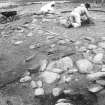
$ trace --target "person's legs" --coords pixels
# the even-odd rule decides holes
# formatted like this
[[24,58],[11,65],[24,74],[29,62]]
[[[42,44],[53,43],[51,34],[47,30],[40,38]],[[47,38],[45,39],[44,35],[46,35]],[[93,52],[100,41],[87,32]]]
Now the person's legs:
[[72,13],[74,14],[71,14],[70,19],[71,17],[71,22],[73,27],[77,27],[81,26],[81,19],[79,15],[75,13],[76,14]]

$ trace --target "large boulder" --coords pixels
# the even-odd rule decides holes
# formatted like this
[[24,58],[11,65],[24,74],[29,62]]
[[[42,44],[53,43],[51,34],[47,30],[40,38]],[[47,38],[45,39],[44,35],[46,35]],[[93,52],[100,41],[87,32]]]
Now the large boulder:
[[89,60],[85,59],[80,59],[76,62],[78,69],[79,67],[79,72],[82,73],[91,73],[93,68],[93,65]]
[[45,82],[49,84],[53,83],[59,79],[60,79],[60,75],[59,74],[48,71],[46,71],[42,73],[41,76]]
[[50,70],[54,68],[58,68],[65,71],[71,69],[73,66],[73,62],[71,58],[69,57],[65,57],[63,58],[62,58],[58,60],[54,61],[50,63],[49,64],[46,69],[49,70]]

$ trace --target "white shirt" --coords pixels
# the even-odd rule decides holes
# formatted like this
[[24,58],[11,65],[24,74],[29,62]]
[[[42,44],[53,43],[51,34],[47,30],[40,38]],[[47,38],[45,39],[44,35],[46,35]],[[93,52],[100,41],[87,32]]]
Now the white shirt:
[[90,17],[88,11],[86,7],[82,4],[83,5],[79,6],[72,11],[71,14],[73,13],[74,15],[74,13],[80,15],[80,16],[85,15],[88,17]]
[[48,13],[53,13],[54,11],[54,7],[51,7],[52,4],[55,4],[55,2],[51,2],[43,6],[40,10],[40,12],[45,13],[50,12]]

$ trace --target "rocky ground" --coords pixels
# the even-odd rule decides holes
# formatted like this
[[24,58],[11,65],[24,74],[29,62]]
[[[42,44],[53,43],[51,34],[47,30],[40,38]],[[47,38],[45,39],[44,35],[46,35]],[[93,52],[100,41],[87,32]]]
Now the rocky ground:
[[[66,28],[58,23],[57,18],[59,17],[50,15],[46,17],[40,16],[31,15],[28,13],[32,12],[37,11],[40,6],[35,4],[27,6],[14,8],[14,10],[18,10],[21,15],[18,20],[12,22],[8,22],[5,24],[0,24],[0,105],[55,105],[53,104],[62,105],[68,105],[68,103],[75,105],[104,105],[105,94],[105,35],[104,37],[105,31],[105,12],[98,12],[90,11],[91,15],[95,18],[94,20],[95,24],[89,25],[74,29],[75,28]],[[73,6],[69,4],[62,4],[57,6],[57,10],[62,11],[67,10]],[[64,17],[69,15],[69,13],[61,13]]]

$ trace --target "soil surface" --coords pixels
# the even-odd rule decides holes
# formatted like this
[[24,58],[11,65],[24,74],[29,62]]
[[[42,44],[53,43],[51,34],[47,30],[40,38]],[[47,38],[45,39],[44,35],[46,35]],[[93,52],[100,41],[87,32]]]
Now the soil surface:
[[[39,79],[38,74],[38,68],[40,64],[40,62],[46,59],[49,61],[61,58],[66,55],[71,54],[76,52],[73,45],[71,43],[79,40],[83,37],[90,37],[95,39],[96,40],[100,40],[100,37],[103,37],[105,34],[105,12],[95,11],[90,11],[91,15],[95,18],[93,20],[95,24],[83,26],[78,28],[66,28],[61,25],[57,23],[57,16],[53,16],[51,15],[46,17],[33,15],[32,13],[37,12],[42,4],[33,4],[31,5],[19,6],[15,8],[3,9],[0,10],[2,11],[13,10],[17,10],[20,18],[13,21],[12,22],[3,20],[4,24],[0,19],[1,24],[0,25],[0,88],[1,86],[0,93],[0,105],[40,105],[40,100],[34,97],[34,93],[32,89],[30,87],[29,82],[25,83],[20,83],[19,81],[26,71],[29,71],[31,74],[31,76],[35,81]],[[73,8],[79,4],[70,4],[64,3],[66,4],[58,4],[56,8],[59,12],[71,10]],[[84,75],[80,75],[80,85],[78,81],[78,83],[71,83],[74,84],[70,87],[75,88],[77,85],[83,88],[87,86],[87,80],[84,79]],[[99,105],[104,105],[105,103],[104,98],[105,100],[105,95],[100,93],[96,95],[99,99]],[[50,86],[45,84],[44,89],[45,87],[46,94],[50,94],[51,93],[51,89],[56,86],[56,82]],[[70,42],[65,44],[63,42],[59,42],[64,45],[60,45],[56,44],[61,40],[65,40]],[[60,87],[69,89],[68,85],[62,84],[58,86]],[[64,17],[69,16],[69,12],[60,14]],[[55,44],[57,45],[55,49],[53,50],[57,52],[54,52],[51,48]],[[74,61],[82,57],[77,56],[73,58]],[[98,8],[98,10],[105,10],[104,8]],[[46,95],[45,101],[48,97]],[[78,77],[78,74],[76,74],[76,77]],[[44,104],[42,105],[46,105],[48,104]],[[31,69],[34,68],[34,70]]]

